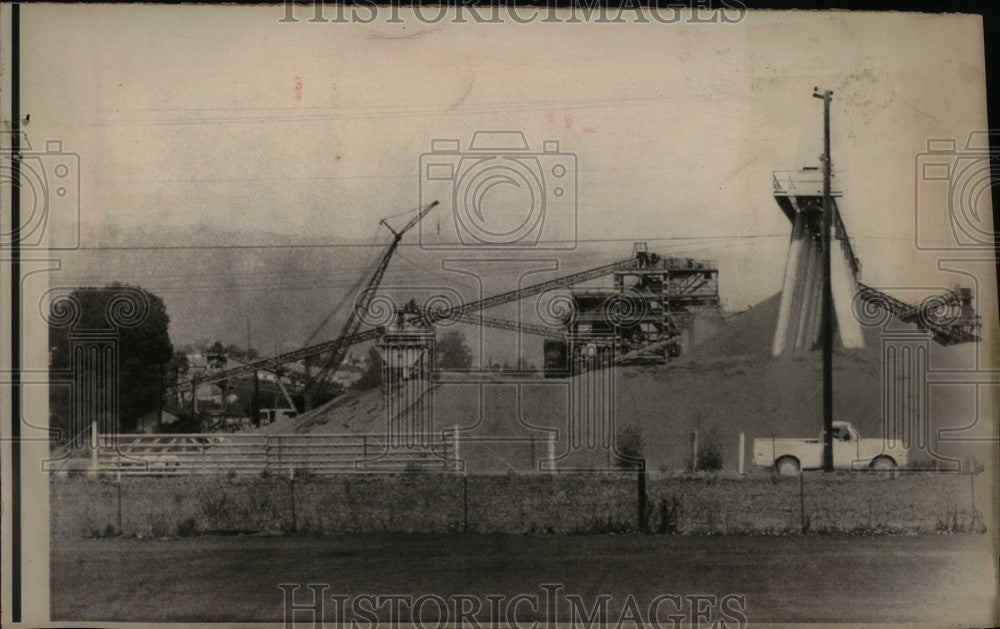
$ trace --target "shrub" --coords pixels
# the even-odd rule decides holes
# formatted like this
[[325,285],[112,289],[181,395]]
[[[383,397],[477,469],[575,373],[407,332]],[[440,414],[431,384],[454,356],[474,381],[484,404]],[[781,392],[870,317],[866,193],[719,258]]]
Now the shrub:
[[697,456],[697,468],[701,470],[712,471],[717,471],[723,469],[723,453],[722,442],[716,429],[712,428],[705,432],[704,436],[699,436]]
[[635,461],[643,458],[643,444],[642,433],[638,426],[630,425],[621,428],[617,433],[616,446],[617,452],[621,455],[616,462],[619,467],[630,468],[634,467]]
[[177,534],[181,537],[189,537],[197,534],[197,526],[195,520],[192,518],[188,518],[177,525]]

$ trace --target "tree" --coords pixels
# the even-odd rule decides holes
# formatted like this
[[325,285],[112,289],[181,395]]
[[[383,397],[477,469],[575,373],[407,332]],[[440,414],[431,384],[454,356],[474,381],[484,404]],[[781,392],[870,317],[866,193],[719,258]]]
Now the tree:
[[453,370],[467,370],[471,368],[473,363],[473,355],[471,350],[466,344],[464,335],[458,331],[448,331],[436,343],[436,360],[438,369]]
[[[113,283],[101,289],[80,288],[73,291],[69,297],[79,305],[80,315],[73,328],[50,325],[50,368],[53,372],[71,369],[70,335],[74,329],[81,330],[108,329],[109,324],[107,312],[113,301],[125,294],[141,293],[149,307],[140,321],[133,327],[117,327],[118,339],[118,412],[117,425],[120,432],[133,432],[141,415],[156,409],[166,383],[172,376],[171,361],[177,361],[168,333],[169,317],[160,297],[140,287]],[[66,437],[70,428],[70,400],[67,387],[50,387],[50,411],[53,428],[61,429]],[[100,373],[94,377],[100,382]]]
[[383,360],[381,354],[375,347],[370,347],[368,353],[368,364],[366,369],[362,375],[354,384],[355,389],[361,391],[376,388],[382,384],[382,372]]

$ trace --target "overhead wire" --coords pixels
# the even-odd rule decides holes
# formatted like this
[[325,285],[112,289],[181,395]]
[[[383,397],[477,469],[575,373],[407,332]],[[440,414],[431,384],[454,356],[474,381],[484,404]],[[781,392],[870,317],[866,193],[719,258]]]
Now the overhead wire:
[[[73,251],[170,251],[251,249],[265,250],[272,249],[324,249],[347,248],[369,248],[374,245],[366,243],[289,243],[285,244],[239,244],[217,245],[116,245],[82,246]],[[598,243],[612,243],[641,241],[654,242],[726,240],[749,240],[773,238],[788,238],[789,234],[784,232],[767,234],[745,234],[653,237],[645,236],[605,238],[555,239],[538,241],[539,248],[544,249],[544,245],[556,245]],[[434,248],[439,249],[450,247],[467,251],[476,251],[477,247],[471,247],[459,242],[452,243],[435,243]],[[400,242],[399,247],[425,247],[424,243]]]

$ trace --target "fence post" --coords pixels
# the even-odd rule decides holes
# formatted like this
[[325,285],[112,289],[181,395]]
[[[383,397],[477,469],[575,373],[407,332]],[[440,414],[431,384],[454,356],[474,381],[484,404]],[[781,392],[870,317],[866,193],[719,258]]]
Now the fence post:
[[468,473],[463,474],[463,533],[467,533],[468,531]]
[[807,527],[804,510],[804,475],[800,470],[799,478],[800,516],[800,532],[802,533],[806,532]]
[[638,494],[637,498],[638,516],[638,529],[640,533],[644,534],[648,533],[647,502],[647,496],[646,487],[647,483],[646,472],[646,464],[645,459],[642,459],[637,475],[637,488]]
[[92,421],[91,428],[91,469],[90,474],[96,476],[98,472],[98,466],[99,462],[98,457],[98,430],[96,419]]
[[548,456],[550,464],[550,473],[554,473],[556,468],[555,461],[555,437],[554,433],[550,433],[548,441]]
[[970,482],[970,511],[971,509],[970,517],[971,519],[970,526],[974,528],[977,524],[979,520],[979,515],[976,507],[975,496],[975,474],[974,470],[969,472]]
[[291,526],[292,532],[297,532],[297,526],[296,503],[295,493],[294,466],[290,466],[289,486],[290,494],[291,518],[292,519]]
[[533,472],[536,466],[535,451],[535,435],[531,433],[530,440],[530,468]]
[[117,490],[117,535],[123,535],[124,533],[122,529],[122,483],[119,471],[116,484]]
[[693,429],[692,434],[692,471],[697,471],[698,467],[698,431]]
[[277,440],[277,469],[278,467],[277,473],[281,474],[280,473],[282,468],[282,437],[278,435]]
[[367,448],[368,442],[368,438],[367,434],[362,436],[363,440],[363,454],[362,461],[366,461],[368,457],[367,458],[368,446]]
[[745,474],[745,433],[741,432],[739,435],[739,472],[741,475]]
[[453,455],[455,460],[455,470],[458,471],[461,469],[460,448],[459,428],[457,424],[454,426],[453,439],[453,447],[454,451]]
[[[271,473],[270,458],[270,436],[264,436],[264,450],[265,464],[264,468],[267,473]],[[280,468],[278,471],[280,472]]]

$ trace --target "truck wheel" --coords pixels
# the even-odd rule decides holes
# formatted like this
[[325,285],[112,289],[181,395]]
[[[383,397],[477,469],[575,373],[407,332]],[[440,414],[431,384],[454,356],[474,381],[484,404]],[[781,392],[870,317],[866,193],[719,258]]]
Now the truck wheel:
[[775,470],[779,475],[788,476],[798,475],[801,470],[799,461],[795,457],[785,456],[778,459],[775,463]]
[[870,465],[871,468],[877,470],[893,470],[897,468],[895,460],[888,456],[883,455],[875,458]]

